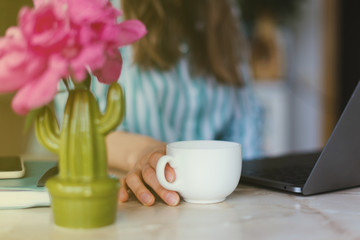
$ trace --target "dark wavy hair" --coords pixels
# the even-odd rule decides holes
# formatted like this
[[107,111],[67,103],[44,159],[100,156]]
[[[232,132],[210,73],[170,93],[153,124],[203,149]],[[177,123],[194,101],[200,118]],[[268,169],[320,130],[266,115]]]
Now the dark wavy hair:
[[230,6],[227,0],[133,0],[122,0],[122,7],[125,19],[139,19],[145,24],[148,30],[148,34],[142,39],[133,45],[133,52],[134,62],[142,68],[146,70],[151,69],[168,70],[174,66],[183,54],[181,48],[185,42],[189,48],[190,65],[192,65],[192,74],[207,74],[215,76],[217,81],[228,84],[243,85],[243,80],[241,76],[239,67],[242,59],[241,54],[242,40],[239,29],[239,23],[234,15]]

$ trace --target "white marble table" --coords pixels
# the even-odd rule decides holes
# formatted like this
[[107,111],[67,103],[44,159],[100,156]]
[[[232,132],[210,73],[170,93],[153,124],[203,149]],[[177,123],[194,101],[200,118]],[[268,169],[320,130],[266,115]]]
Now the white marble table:
[[156,203],[154,207],[146,207],[141,205],[134,199],[124,204],[119,204],[116,223],[107,227],[91,230],[72,230],[60,228],[54,225],[50,208],[37,208],[18,210],[0,210],[0,240],[7,240],[41,240],[45,239],[66,240],[77,239],[98,240],[117,239],[121,240],[130,239],[138,239],[142,240],[151,239],[159,240],[164,239],[174,240],[181,239],[219,239],[223,240],[232,239],[274,239],[278,240],[305,239],[360,239],[360,188],[356,188],[342,191],[308,197],[296,196],[248,186],[240,186],[225,202],[209,205],[198,205],[182,202],[176,207],[170,207],[160,202]]

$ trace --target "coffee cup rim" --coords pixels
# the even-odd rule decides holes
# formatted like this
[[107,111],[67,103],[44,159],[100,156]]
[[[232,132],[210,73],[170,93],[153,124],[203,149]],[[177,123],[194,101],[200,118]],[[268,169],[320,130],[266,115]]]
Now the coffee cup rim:
[[211,150],[228,149],[241,147],[241,144],[236,142],[227,141],[219,140],[190,140],[186,141],[179,141],[166,144],[168,148],[178,149],[185,150]]

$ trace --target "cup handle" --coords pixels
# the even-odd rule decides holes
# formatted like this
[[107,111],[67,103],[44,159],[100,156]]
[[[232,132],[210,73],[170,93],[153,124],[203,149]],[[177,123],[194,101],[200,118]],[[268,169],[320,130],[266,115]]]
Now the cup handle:
[[177,175],[175,181],[171,183],[166,180],[165,175],[165,167],[168,162],[172,168],[173,167],[174,169],[175,162],[173,157],[167,155],[163,155],[159,160],[156,167],[156,175],[159,182],[163,187],[169,190],[176,191],[180,190],[179,189],[179,184],[178,177]]

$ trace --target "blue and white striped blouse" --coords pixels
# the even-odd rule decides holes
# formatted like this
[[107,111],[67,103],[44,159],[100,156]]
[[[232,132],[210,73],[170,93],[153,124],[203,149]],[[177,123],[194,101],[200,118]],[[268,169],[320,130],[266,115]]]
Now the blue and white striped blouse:
[[[190,75],[189,64],[186,57],[182,58],[174,68],[166,72],[159,72],[155,70],[143,71],[136,65],[132,64],[131,54],[129,49],[122,49],[123,61],[123,69],[119,82],[124,89],[126,101],[126,114],[123,122],[117,129],[149,136],[162,141],[169,142],[185,140],[193,140],[210,139],[234,141],[242,144],[244,158],[250,158],[257,157],[262,154],[262,132],[263,118],[262,110],[254,96],[251,86],[248,68],[243,67],[242,71],[246,83],[245,87],[239,88],[220,84],[212,77],[194,77]],[[103,111],[105,107],[107,86],[93,80],[92,89],[99,102],[100,107]],[[58,94],[56,101],[58,112],[62,114],[66,99],[66,94]]]

